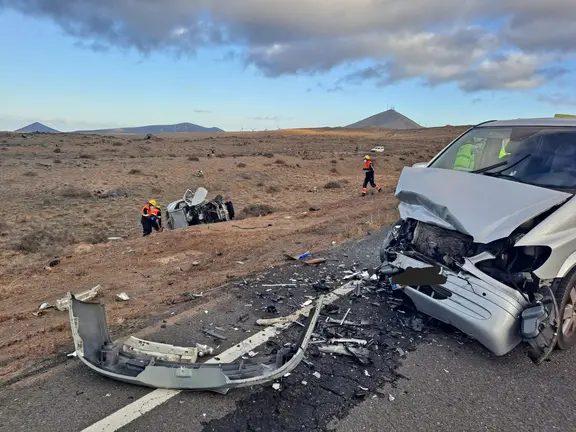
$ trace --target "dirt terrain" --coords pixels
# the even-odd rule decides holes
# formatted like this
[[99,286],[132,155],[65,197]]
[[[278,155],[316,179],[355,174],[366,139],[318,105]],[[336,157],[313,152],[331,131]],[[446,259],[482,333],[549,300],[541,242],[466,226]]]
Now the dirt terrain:
[[[33,314],[44,301],[53,305],[69,291],[79,292],[101,284],[99,300],[107,305],[108,320],[115,334],[128,333],[171,311],[175,304],[185,308],[182,293],[216,292],[224,283],[284,262],[283,253],[318,252],[378,229],[395,218],[397,203],[392,193],[401,168],[428,159],[466,128],[462,126],[402,131],[318,130],[288,130],[256,133],[168,134],[149,137],[130,135],[105,136],[97,135],[0,133],[0,178],[2,202],[6,207],[0,226],[0,383],[37,366],[42,358],[63,358],[72,346],[67,313],[50,308],[38,317]],[[202,185],[208,189],[210,199],[219,194],[233,201],[239,220],[154,234],[147,238],[141,238],[140,210],[147,200],[154,198],[163,206]],[[385,145],[386,153],[374,154],[377,183],[383,187],[382,193],[360,197],[363,176],[362,155],[376,145]],[[125,302],[115,301],[115,295],[125,291],[131,298]],[[51,269],[44,268],[57,256],[60,262]],[[215,158],[206,156],[214,148]],[[201,169],[205,177],[194,176]]]

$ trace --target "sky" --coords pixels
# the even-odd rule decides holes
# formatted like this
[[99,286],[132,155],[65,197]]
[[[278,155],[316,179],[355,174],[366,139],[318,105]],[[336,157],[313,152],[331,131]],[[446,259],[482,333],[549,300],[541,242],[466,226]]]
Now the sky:
[[0,130],[13,130],[37,121],[62,131],[188,122],[229,131],[305,127],[344,126],[392,107],[425,127],[476,123],[491,119],[552,116],[556,113],[576,113],[576,8],[573,0],[285,0],[0,0]]

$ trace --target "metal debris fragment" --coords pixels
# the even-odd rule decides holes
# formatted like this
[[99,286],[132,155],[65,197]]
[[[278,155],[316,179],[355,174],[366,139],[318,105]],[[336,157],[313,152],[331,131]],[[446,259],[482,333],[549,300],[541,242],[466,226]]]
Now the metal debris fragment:
[[346,319],[349,314],[351,310],[351,308],[348,308],[347,312],[345,314],[340,323],[340,325],[343,325],[345,323]]
[[362,339],[347,339],[343,338],[341,339],[331,339],[329,342],[332,344],[344,343],[348,343],[362,345],[367,345],[367,341]]
[[[99,293],[101,286],[97,284],[97,286],[83,292],[74,295],[76,299],[82,301],[86,302],[91,300],[95,298]],[[56,301],[56,308],[60,311],[67,311],[69,308],[70,301],[67,296]]]
[[215,332],[211,330],[206,328],[202,328],[202,331],[207,335],[212,337],[216,339],[225,340],[228,338]]

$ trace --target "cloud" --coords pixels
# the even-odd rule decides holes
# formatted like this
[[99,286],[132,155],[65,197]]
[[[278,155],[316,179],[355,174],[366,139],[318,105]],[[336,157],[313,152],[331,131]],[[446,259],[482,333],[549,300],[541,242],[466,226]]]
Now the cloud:
[[[388,85],[406,79],[416,78],[431,86],[454,81],[467,92],[491,89],[500,90],[516,90],[537,87],[557,77],[552,70],[561,71],[561,62],[576,55],[576,8],[573,0],[387,0],[274,0],[272,8],[270,0],[31,0],[0,0],[0,8],[11,8],[31,16],[49,18],[87,49],[104,50],[109,48],[134,49],[144,54],[160,51],[193,56],[198,49],[216,47],[229,51],[221,61],[241,61],[269,77],[299,74],[321,74],[338,67],[368,62],[377,65],[350,73],[338,84],[370,81],[378,85]],[[543,70],[545,60],[550,68]]]
[[542,102],[560,106],[565,106],[576,107],[576,97],[566,97],[566,95],[557,93],[549,95],[539,95],[538,100]]
[[199,114],[208,114],[212,112],[208,110],[198,109],[194,109],[193,112]]

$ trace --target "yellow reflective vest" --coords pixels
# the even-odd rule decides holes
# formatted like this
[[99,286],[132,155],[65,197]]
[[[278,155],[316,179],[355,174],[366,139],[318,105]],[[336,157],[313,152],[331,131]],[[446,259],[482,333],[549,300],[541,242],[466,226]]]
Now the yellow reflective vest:
[[457,153],[453,169],[458,170],[470,171],[474,169],[475,161],[475,156],[472,150],[472,144],[468,143],[461,146]]

